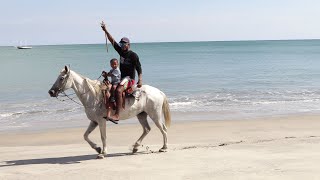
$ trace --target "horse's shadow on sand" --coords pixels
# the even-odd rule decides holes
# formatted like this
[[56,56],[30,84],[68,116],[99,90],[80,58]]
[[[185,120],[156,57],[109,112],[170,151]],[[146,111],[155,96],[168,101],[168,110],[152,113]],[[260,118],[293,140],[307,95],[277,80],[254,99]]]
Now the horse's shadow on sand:
[[[64,157],[47,158],[35,159],[16,160],[8,161],[4,161],[4,163],[3,165],[1,162],[0,167],[15,166],[23,165],[42,164],[75,164],[90,160],[95,160],[97,156],[97,154],[93,154],[89,155],[72,156]],[[146,152],[140,152],[136,153],[115,153],[106,155],[106,158],[111,158],[115,157],[128,156],[136,155],[149,154]]]

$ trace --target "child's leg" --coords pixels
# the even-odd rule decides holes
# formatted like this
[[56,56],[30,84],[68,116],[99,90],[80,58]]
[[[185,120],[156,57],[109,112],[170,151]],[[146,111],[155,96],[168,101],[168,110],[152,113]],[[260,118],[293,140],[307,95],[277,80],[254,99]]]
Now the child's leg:
[[107,107],[108,102],[108,98],[109,98],[106,92],[104,90],[104,103]]
[[107,117],[110,117],[111,111],[110,109],[112,108],[108,107],[107,108]]
[[114,96],[115,91],[117,87],[117,85],[112,85],[112,90],[111,88],[112,92],[112,96]]
[[115,91],[117,87],[117,85],[112,85],[112,87],[110,91],[111,97],[111,102],[115,102]]

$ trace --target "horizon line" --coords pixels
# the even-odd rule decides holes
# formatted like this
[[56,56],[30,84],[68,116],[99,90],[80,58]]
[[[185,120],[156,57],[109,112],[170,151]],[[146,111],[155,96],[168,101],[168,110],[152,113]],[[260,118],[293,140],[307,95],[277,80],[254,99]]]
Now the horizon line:
[[[148,42],[136,42],[130,44],[132,44],[157,43],[185,43],[202,42],[235,42],[252,41],[296,41],[313,40],[320,40],[320,39],[314,38],[309,38],[311,39],[305,38],[307,39],[265,39],[247,40],[216,40],[204,41],[200,40],[196,41],[160,41],[156,42],[152,41]],[[51,46],[68,45],[89,45],[106,44],[104,43],[74,43],[76,44],[68,43],[63,43],[59,44],[31,44],[27,46]],[[18,45],[0,45],[0,47],[15,47]],[[108,44],[110,44],[109,42]]]

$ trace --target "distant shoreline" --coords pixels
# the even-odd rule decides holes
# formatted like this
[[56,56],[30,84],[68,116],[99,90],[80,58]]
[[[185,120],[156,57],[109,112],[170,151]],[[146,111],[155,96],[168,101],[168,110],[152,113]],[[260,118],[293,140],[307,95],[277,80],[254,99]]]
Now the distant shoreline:
[[[247,40],[218,40],[204,41],[198,40],[200,41],[170,41],[148,42],[134,42],[131,44],[146,44],[163,43],[195,43],[200,42],[198,43],[205,42],[264,42],[273,41],[271,42],[280,41],[319,41],[320,39],[316,39],[318,38],[314,39],[269,39]],[[70,43],[60,44],[30,44],[33,46],[60,46],[67,45],[65,46],[72,45],[104,45],[104,43],[100,43],[78,43],[74,44]],[[0,47],[15,47],[18,45],[0,45]],[[110,45],[110,42],[107,43]]]

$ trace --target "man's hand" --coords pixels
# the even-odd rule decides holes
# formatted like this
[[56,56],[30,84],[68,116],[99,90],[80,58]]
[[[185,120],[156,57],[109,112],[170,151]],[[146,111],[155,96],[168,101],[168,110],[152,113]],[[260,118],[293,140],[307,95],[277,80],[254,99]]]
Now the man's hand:
[[101,26],[102,30],[106,32],[107,31],[106,28],[104,21],[102,21]]
[[142,85],[142,80],[138,80],[137,86],[139,89]]

